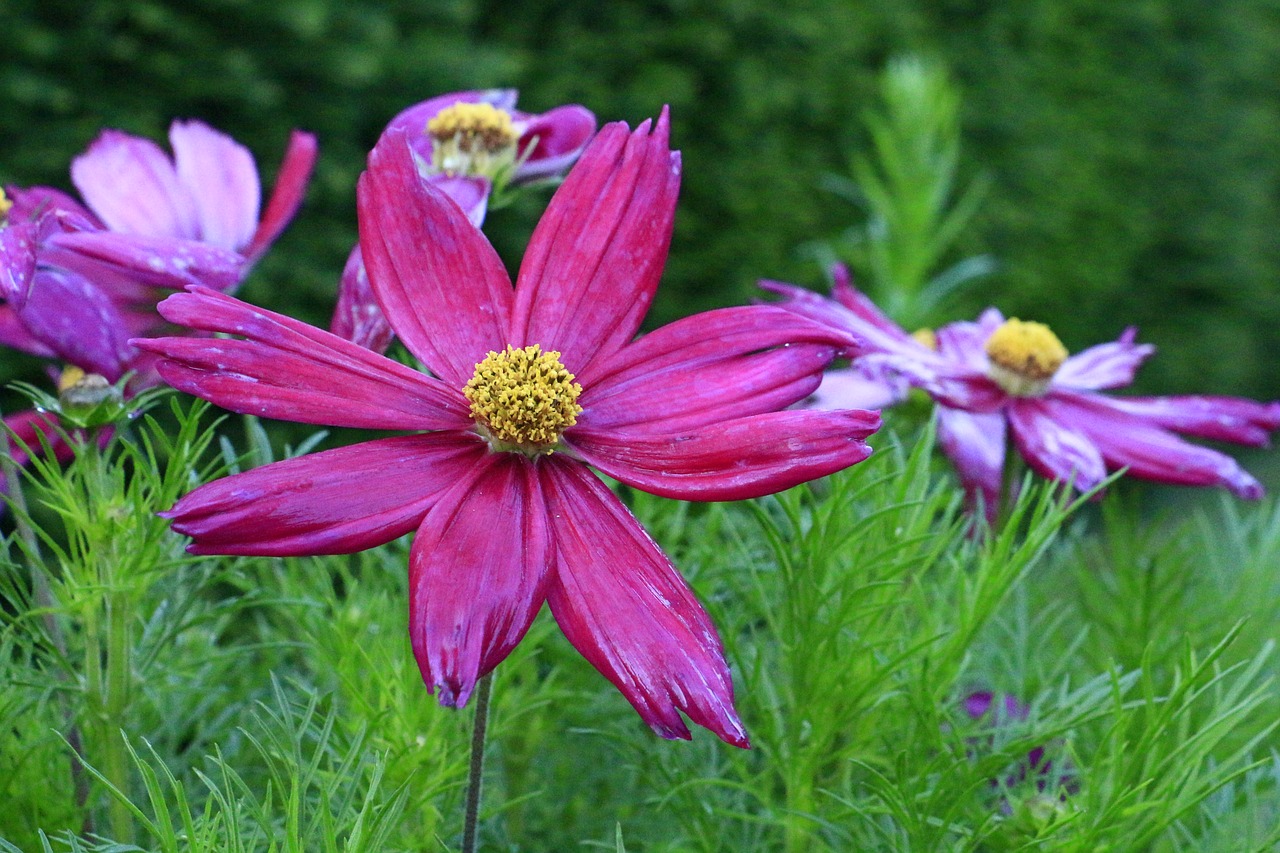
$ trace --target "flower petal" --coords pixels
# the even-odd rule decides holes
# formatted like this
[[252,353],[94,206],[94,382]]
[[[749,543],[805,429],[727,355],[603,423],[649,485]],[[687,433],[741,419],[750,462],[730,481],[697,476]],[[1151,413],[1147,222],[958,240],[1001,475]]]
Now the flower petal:
[[401,111],[387,125],[384,134],[401,133],[410,146],[426,163],[431,163],[433,156],[433,140],[426,132],[427,125],[440,111],[459,103],[488,103],[501,110],[512,114],[518,97],[515,89],[488,89],[463,91],[443,94],[415,104]]
[[1053,387],[1093,390],[1126,386],[1132,383],[1137,369],[1156,350],[1152,344],[1135,344],[1136,328],[1130,327],[1114,342],[1097,345],[1086,349],[1066,359],[1052,379]]
[[524,127],[517,147],[524,159],[513,176],[512,183],[525,183],[558,175],[568,169],[580,155],[595,132],[597,124],[595,116],[591,111],[580,105],[564,105],[539,115],[517,114],[516,118]]
[[261,190],[256,164],[249,150],[227,135],[199,121],[173,121],[169,131],[176,173],[193,203],[200,240],[225,250],[238,252],[248,245],[257,227]]
[[546,497],[548,517],[556,547],[556,570],[547,589],[552,613],[572,645],[622,692],[652,729],[662,737],[690,739],[690,733],[679,711],[732,745],[747,747],[747,735],[735,710],[731,678],[715,628],[689,588],[667,558],[615,496],[584,467],[570,460],[548,457],[540,461],[539,469]]
[[1154,397],[1106,397],[1107,408],[1123,411],[1146,422],[1187,435],[1213,440],[1256,446],[1268,446],[1270,433],[1280,428],[1280,402],[1264,403],[1235,397],[1193,395]]
[[394,333],[376,301],[363,262],[359,244],[352,249],[345,266],[339,286],[337,303],[330,327],[332,333],[376,353],[384,353],[394,337]]
[[53,236],[50,247],[61,252],[56,256],[46,253],[44,260],[74,269],[94,281],[98,280],[97,269],[105,268],[137,283],[169,289],[180,289],[189,285],[201,285],[225,292],[233,291],[240,283],[246,270],[245,260],[239,253],[193,240],[98,231],[81,231]]
[[259,258],[270,246],[293,218],[301,204],[317,157],[317,141],[315,135],[294,129],[291,133],[284,157],[277,174],[275,184],[264,214],[247,246],[240,247],[251,263]]
[[89,280],[69,270],[49,268],[38,270],[33,278],[25,301],[17,316],[30,335],[55,353],[57,357],[90,372],[100,374],[113,382],[122,376],[136,352],[128,345],[126,324],[116,305]]
[[11,305],[0,303],[0,345],[12,349],[38,356],[49,358],[57,357],[56,351],[35,337],[20,320],[18,314]]
[[106,130],[71,164],[71,179],[87,204],[110,230],[152,237],[173,237],[196,240],[200,235],[196,202],[179,178],[172,160],[155,142],[114,130]]
[[201,287],[189,293],[177,294],[160,303],[159,311],[168,321],[201,331],[243,335],[247,340],[171,337],[133,340],[136,347],[162,356],[157,368],[168,383],[233,411],[307,423],[375,429],[469,429],[472,424],[467,403],[460,392],[435,379],[329,333]]
[[939,405],[937,432],[939,445],[955,465],[966,495],[967,504],[972,512],[981,507],[987,522],[994,525],[998,514],[1003,482],[1003,473],[1006,449],[1006,421],[1003,413],[974,413]]
[[381,439],[289,459],[215,481],[192,491],[161,516],[171,519],[174,531],[193,537],[190,553],[286,556],[351,553],[386,543],[416,528],[433,505],[488,452],[480,439],[454,432]]
[[1069,482],[1079,491],[1088,491],[1099,485],[1106,476],[1106,468],[1098,447],[1091,440],[1094,436],[1084,434],[1078,427],[1078,420],[1065,417],[1061,409],[1040,398],[1014,398],[1007,408],[1009,424],[1016,446],[1031,467],[1042,476],[1065,483]]
[[651,134],[648,120],[631,134],[624,123],[612,123],[598,134],[553,197],[532,236],[518,276],[511,342],[516,346],[538,344],[545,350],[558,351],[565,366],[575,374],[584,372],[596,357],[610,355],[633,338],[648,310],[666,260],[680,179],[680,159],[668,146],[669,124],[665,108]]
[[831,412],[811,411],[772,412],[702,427],[696,431],[667,435],[634,434],[577,430],[565,438],[585,460],[615,479],[653,494],[680,499],[705,501],[738,500],[770,494],[838,471],[864,460],[872,451],[862,442],[880,426],[880,416],[873,412],[852,410]]
[[883,371],[868,376],[868,372],[858,368],[856,360],[854,367],[828,370],[823,373],[821,383],[802,403],[804,408],[827,411],[845,409],[879,410],[900,403],[907,395],[910,386],[903,377],[891,371]]
[[1241,468],[1233,458],[1217,451],[1188,443],[1159,426],[1152,424],[1124,409],[1113,405],[1115,399],[1094,395],[1055,395],[1047,401],[1056,418],[1072,422],[1099,448],[1108,465],[1114,468],[1126,467],[1131,476],[1169,484],[1202,486],[1221,485],[1243,498],[1258,499],[1264,494],[1261,484]]
[[643,427],[645,432],[672,432],[779,409],[801,400],[817,387],[823,369],[833,356],[839,337],[825,327],[775,306],[742,306],[705,312],[676,321],[636,340],[608,358],[598,360],[578,377],[585,389],[579,401],[584,410],[578,424],[596,430]]
[[413,650],[426,685],[445,707],[464,706],[477,680],[501,662],[521,640],[545,599],[551,552],[545,507],[533,462],[518,454],[487,454],[443,495],[422,524],[414,540],[410,560],[410,633]]
[[491,349],[501,349],[507,340],[513,293],[507,273],[493,248],[450,197],[420,177],[410,148],[400,133],[385,133],[369,157],[369,169],[359,178],[358,197],[361,250],[373,290],[392,328],[414,355],[434,373],[459,389],[473,375],[475,367]]

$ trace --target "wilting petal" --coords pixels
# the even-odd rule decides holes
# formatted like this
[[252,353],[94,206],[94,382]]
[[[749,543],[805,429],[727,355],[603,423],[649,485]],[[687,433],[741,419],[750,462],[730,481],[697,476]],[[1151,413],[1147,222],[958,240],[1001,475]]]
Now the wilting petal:
[[715,628],[683,579],[626,508],[583,465],[549,456],[538,466],[547,499],[548,518],[556,546],[556,570],[547,589],[552,613],[572,645],[621,691],[655,732],[666,738],[691,738],[680,711],[730,744],[747,747],[747,736],[733,706],[733,686]]
[[358,189],[360,244],[371,286],[393,329],[413,354],[442,379],[459,388],[473,376],[475,365],[491,350],[501,349],[507,340],[513,293],[507,273],[493,248],[450,198],[419,176],[411,152],[402,134],[385,134],[370,155],[368,170],[360,177]]
[[1241,468],[1235,460],[1220,452],[1188,443],[1162,428],[1148,423],[1112,405],[1114,400],[1093,395],[1068,397],[1055,395],[1046,402],[1055,418],[1072,423],[1097,446],[1108,465],[1114,468],[1126,467],[1130,476],[1169,484],[1202,486],[1221,485],[1243,498],[1258,499],[1264,494],[1261,484]]
[[622,482],[648,492],[671,498],[705,501],[740,500],[769,494],[827,475],[864,460],[872,451],[862,442],[881,425],[878,413],[853,410],[832,412],[810,411],[772,412],[705,426],[695,431],[667,435],[579,430],[575,429],[566,434],[566,440],[589,463]]
[[533,462],[516,454],[488,454],[441,496],[415,536],[410,559],[410,633],[413,650],[426,685],[444,706],[455,707],[465,705],[477,680],[501,662],[521,640],[544,601],[551,554],[546,512]]
[[994,524],[999,509],[1006,449],[1006,421],[1003,413],[976,414],[940,405],[937,409],[938,415],[937,433],[939,445],[956,466],[970,508],[974,510],[981,506],[987,521]]
[[90,372],[101,374],[113,383],[122,376],[135,352],[127,342],[127,327],[117,307],[94,284],[83,277],[66,269],[39,269],[32,281],[27,298],[17,317],[33,338],[55,352],[57,356]]
[[878,375],[870,375],[856,366],[849,368],[828,370],[823,373],[821,383],[803,403],[804,408],[821,410],[856,409],[878,410],[897,404],[905,398],[909,390],[909,385],[903,377],[891,371],[880,371]]
[[257,227],[261,196],[261,189],[256,165],[250,151],[229,136],[200,121],[173,121],[168,132],[178,179],[184,185],[193,204],[198,227],[197,234],[200,240],[225,250],[238,252],[248,245]]
[[671,432],[786,407],[810,394],[818,384],[822,370],[832,358],[838,337],[824,327],[775,306],[741,306],[702,313],[676,321],[636,340],[608,358],[598,360],[578,377],[585,389],[579,401],[584,409],[578,423],[593,430],[643,426],[645,432]]
[[[1280,429],[1280,402],[1263,403],[1241,398],[1195,395],[1156,397],[1106,397],[1105,404],[1108,408],[1125,412],[1145,422],[1188,435],[1208,439],[1257,446],[1267,446],[1271,432]],[[1055,396],[1066,395],[1059,392]]]
[[680,178],[679,155],[668,150],[669,123],[665,109],[651,132],[647,120],[632,134],[622,122],[609,125],[595,138],[553,198],[534,231],[519,272],[511,342],[516,345],[540,345],[544,351],[560,351],[563,364],[574,374],[584,372],[597,356],[606,357],[632,339],[649,307],[667,257]]
[[948,361],[964,365],[976,373],[985,374],[989,366],[989,360],[985,351],[986,342],[1005,320],[1001,312],[993,308],[988,308],[982,313],[977,321],[961,321],[947,324],[937,329],[935,334],[939,353]]
[[59,254],[46,253],[44,260],[76,271],[97,282],[96,270],[104,267],[138,283],[150,286],[176,290],[191,285],[201,285],[225,292],[235,290],[245,274],[245,260],[239,253],[193,240],[117,233],[101,231],[97,232],[78,232],[58,235],[50,241]]
[[1106,476],[1106,467],[1098,447],[1090,439],[1095,437],[1083,433],[1075,421],[1058,417],[1059,407],[1050,408],[1049,401],[1037,398],[1018,398],[1011,402],[1007,410],[1010,428],[1018,450],[1036,472],[1048,478],[1071,483],[1078,491],[1088,491],[1099,485]]
[[513,183],[524,183],[558,175],[570,167],[579,156],[595,132],[597,120],[591,111],[580,105],[564,105],[539,115],[516,113],[516,120],[522,128],[517,150],[524,159],[513,177]]
[[317,142],[315,136],[295,129],[291,134],[284,158],[278,171],[273,191],[261,220],[248,245],[240,248],[251,262],[256,261],[272,244],[292,219],[300,206],[317,157]]
[[474,468],[488,450],[478,438],[456,433],[391,437],[290,459],[221,479],[194,490],[161,516],[171,519],[174,531],[193,537],[190,553],[286,556],[350,553],[384,544],[416,528],[429,510],[447,490]]
[[351,251],[340,280],[337,303],[330,327],[330,332],[378,354],[385,352],[393,338],[394,334],[374,296],[362,258],[358,243]]
[[1130,327],[1114,342],[1097,345],[1084,350],[1066,359],[1052,379],[1054,388],[1068,388],[1084,390],[1094,390],[1127,386],[1133,382],[1136,370],[1156,350],[1152,344],[1135,344],[1136,328]]
[[247,340],[167,337],[132,341],[138,348],[161,355],[158,369],[168,383],[234,411],[300,422],[371,429],[465,429],[470,427],[469,407],[460,392],[433,378],[324,331],[205,288],[171,296],[158,307],[168,321],[206,332],[221,332],[245,336]]
[[85,153],[72,160],[71,179],[87,204],[110,230],[152,237],[174,237],[199,240],[199,223],[194,201],[181,181],[168,154],[152,141],[113,130],[104,130]]
[[104,226],[90,211],[69,195],[52,187],[38,186],[26,188],[7,186],[5,191],[13,205],[9,212],[10,224],[36,219],[46,214],[53,214],[64,230],[99,230]]

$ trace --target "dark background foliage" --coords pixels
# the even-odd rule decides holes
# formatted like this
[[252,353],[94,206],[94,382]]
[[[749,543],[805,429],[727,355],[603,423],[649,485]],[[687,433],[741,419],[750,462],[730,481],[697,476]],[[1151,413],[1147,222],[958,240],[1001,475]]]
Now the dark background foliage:
[[[342,261],[355,235],[354,184],[367,150],[390,115],[429,95],[470,87],[516,85],[527,110],[580,101],[607,120],[638,121],[671,104],[675,143],[684,151],[685,179],[672,257],[651,323],[752,297],[756,278],[769,275],[820,287],[821,271],[800,247],[835,237],[860,219],[858,208],[821,188],[824,174],[847,172],[849,157],[864,144],[860,121],[886,59],[909,50],[943,61],[964,92],[964,175],[990,174],[993,186],[962,251],[992,253],[1001,263],[998,274],[972,285],[956,308],[960,317],[993,302],[1009,313],[1050,322],[1072,350],[1112,337],[1132,322],[1162,351],[1140,377],[1143,391],[1278,395],[1275,353],[1280,350],[1280,187],[1276,159],[1280,128],[1280,8],[1274,0],[1021,0],[829,0],[504,3],[496,0],[355,0],[66,2],[62,0],[0,0],[6,36],[0,71],[0,181],[67,186],[67,163],[106,125],[162,139],[172,117],[201,117],[249,145],[269,182],[290,127],[312,129],[322,141],[317,176],[301,214],[243,291],[247,299],[321,323],[327,322]],[[486,230],[513,267],[546,198],[537,194],[491,216]],[[6,356],[4,374],[31,370],[32,364]]]

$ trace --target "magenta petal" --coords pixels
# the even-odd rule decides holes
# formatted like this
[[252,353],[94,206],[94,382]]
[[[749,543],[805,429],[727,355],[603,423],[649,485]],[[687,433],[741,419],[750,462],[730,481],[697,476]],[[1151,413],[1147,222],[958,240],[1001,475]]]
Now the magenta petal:
[[453,432],[381,439],[282,461],[212,482],[188,494],[162,516],[171,519],[174,531],[193,537],[191,553],[287,556],[350,553],[381,545],[414,529],[446,490],[478,464],[488,450],[478,438]]
[[90,372],[101,374],[113,382],[119,379],[136,353],[129,345],[127,326],[118,308],[102,291],[86,278],[68,270],[52,268],[38,270],[32,281],[25,304],[16,316],[32,337],[56,353],[57,357]]
[[1015,398],[1007,408],[1009,424],[1017,449],[1036,472],[1048,478],[1071,483],[1079,491],[1088,491],[1099,485],[1106,476],[1106,469],[1102,455],[1090,436],[1078,429],[1078,420],[1059,417],[1061,410],[1042,398]]
[[856,361],[854,367],[828,370],[823,373],[821,383],[802,404],[806,408],[828,411],[843,409],[855,409],[878,410],[895,405],[905,399],[910,388],[905,379],[891,371],[881,371],[877,374],[858,369]]
[[1119,407],[1112,406],[1114,399],[1094,396],[1055,396],[1048,401],[1056,418],[1074,423],[1098,447],[1106,461],[1113,468],[1125,467],[1132,476],[1169,484],[1201,486],[1220,485],[1247,499],[1259,499],[1263,494],[1263,488],[1257,480],[1242,469],[1234,459],[1220,452],[1186,442],[1161,427],[1148,423]]
[[99,265],[138,283],[169,289],[177,289],[196,284],[223,291],[232,291],[238,286],[245,273],[245,260],[239,253],[192,240],[116,233],[87,231],[56,235],[50,242],[60,251],[57,262],[97,281],[93,265]]
[[113,130],[105,130],[71,165],[71,179],[87,204],[109,229],[119,232],[154,237],[173,237],[197,240],[200,236],[196,203],[180,179],[168,154],[152,141]]
[[581,105],[564,105],[540,115],[519,115],[525,125],[517,148],[525,159],[513,176],[513,183],[524,183],[558,175],[568,169],[579,156],[595,132],[597,124],[593,113]]
[[555,194],[533,233],[519,273],[511,343],[518,345],[540,344],[544,350],[560,351],[564,365],[573,373],[583,373],[597,356],[608,356],[633,338],[649,308],[667,257],[680,178],[679,155],[668,150],[668,116],[664,110],[651,134],[646,121],[632,134],[622,122],[609,125],[596,137]]
[[238,252],[248,245],[257,227],[261,193],[257,168],[251,152],[229,136],[200,121],[173,121],[168,132],[178,179],[185,186],[193,204],[200,240],[225,250]]
[[425,179],[455,202],[464,213],[475,228],[480,229],[486,217],[488,201],[492,190],[492,182],[487,178],[480,176],[457,176],[433,175]]
[[955,465],[965,492],[968,506],[975,512],[980,506],[987,521],[992,524],[996,521],[1002,489],[1006,446],[1006,421],[1003,412],[977,414],[942,406],[937,408],[938,416],[937,432],[939,445]]
[[38,356],[49,358],[57,357],[57,352],[35,337],[20,320],[17,312],[10,304],[0,303],[0,345],[12,349]]
[[94,215],[70,195],[51,187],[39,186],[25,188],[8,186],[5,191],[13,205],[9,212],[10,224],[36,219],[47,213],[51,213],[62,223],[65,230],[100,230],[104,226]]
[[375,429],[468,429],[472,425],[466,400],[459,391],[435,379],[329,333],[205,288],[175,295],[161,303],[158,310],[168,321],[206,332],[220,332],[245,336],[246,340],[175,337],[133,340],[138,348],[161,355],[158,369],[167,383],[235,411],[300,422]]
[[625,507],[584,467],[571,461],[549,456],[538,467],[547,501],[548,518],[556,546],[556,570],[547,589],[552,613],[572,645],[621,691],[655,732],[666,738],[691,738],[680,711],[730,744],[748,747],[747,736],[735,709],[732,682],[715,627],[675,568]]
[[694,431],[668,435],[633,434],[574,430],[565,437],[585,460],[612,477],[637,488],[666,497],[705,501],[738,500],[771,494],[832,473],[862,461],[872,452],[863,441],[880,426],[880,416],[873,412],[852,410],[831,412],[811,411],[773,412],[706,426]]
[[452,199],[419,176],[412,153],[401,134],[384,134],[369,157],[369,169],[359,178],[358,197],[361,250],[374,293],[396,334],[421,362],[450,384],[460,387],[473,376],[475,365],[492,349],[501,349],[507,340],[513,293],[507,273],[493,248]]
[[376,353],[384,353],[394,337],[394,333],[376,301],[364,265],[358,243],[352,250],[346,263],[339,285],[337,303],[330,327],[332,333]]
[[36,268],[36,256],[40,227],[39,222],[23,222],[6,226],[0,223],[0,300],[19,302],[24,301]]
[[672,432],[783,408],[804,398],[817,387],[823,369],[833,356],[838,337],[822,326],[775,306],[741,306],[702,313],[676,321],[638,339],[608,358],[597,360],[577,378],[586,387],[579,401],[584,409],[578,424],[594,430],[642,427],[644,432]]
[[1105,404],[1108,408],[1124,412],[1146,422],[1187,435],[1208,439],[1257,446],[1267,446],[1271,432],[1280,429],[1280,402],[1265,403],[1233,397],[1193,395],[1156,397],[1106,397]]
[[294,129],[291,133],[285,155],[277,174],[273,191],[261,220],[248,245],[240,247],[251,263],[263,254],[277,238],[294,216],[301,204],[317,157],[317,141],[315,135]]
[[1136,329],[1131,327],[1124,332],[1119,340],[1090,347],[1066,359],[1052,379],[1054,387],[1094,390],[1126,386],[1132,383],[1137,369],[1156,350],[1152,344],[1135,344]]
[[890,320],[861,293],[847,286],[840,292],[848,302],[834,300],[804,288],[772,280],[761,280],[758,285],[766,291],[786,297],[781,306],[832,328],[846,332],[849,337],[846,349],[851,352],[888,352],[924,355],[928,351]]
[[477,680],[501,662],[521,640],[544,601],[551,554],[544,503],[533,461],[517,454],[488,454],[441,496],[415,535],[410,561],[410,634],[413,650],[427,688],[447,707],[464,706]]
[[[10,456],[17,465],[24,466],[29,460],[28,451],[40,454],[46,441],[56,460],[64,463],[75,457],[75,451],[64,438],[64,432],[59,429],[54,415],[38,410],[25,410],[5,417],[3,421],[5,428],[12,432],[12,436],[0,434],[0,440],[4,441]],[[5,476],[0,471],[0,493],[4,492],[6,485]]]

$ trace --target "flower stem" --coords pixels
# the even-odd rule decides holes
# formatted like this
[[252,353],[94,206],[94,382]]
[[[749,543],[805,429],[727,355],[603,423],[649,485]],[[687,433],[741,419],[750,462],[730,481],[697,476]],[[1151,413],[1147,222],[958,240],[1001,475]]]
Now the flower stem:
[[478,681],[475,696],[475,713],[471,744],[469,779],[466,801],[462,847],[462,853],[475,853],[477,840],[477,826],[483,779],[484,752],[489,712],[492,676],[491,672]]

